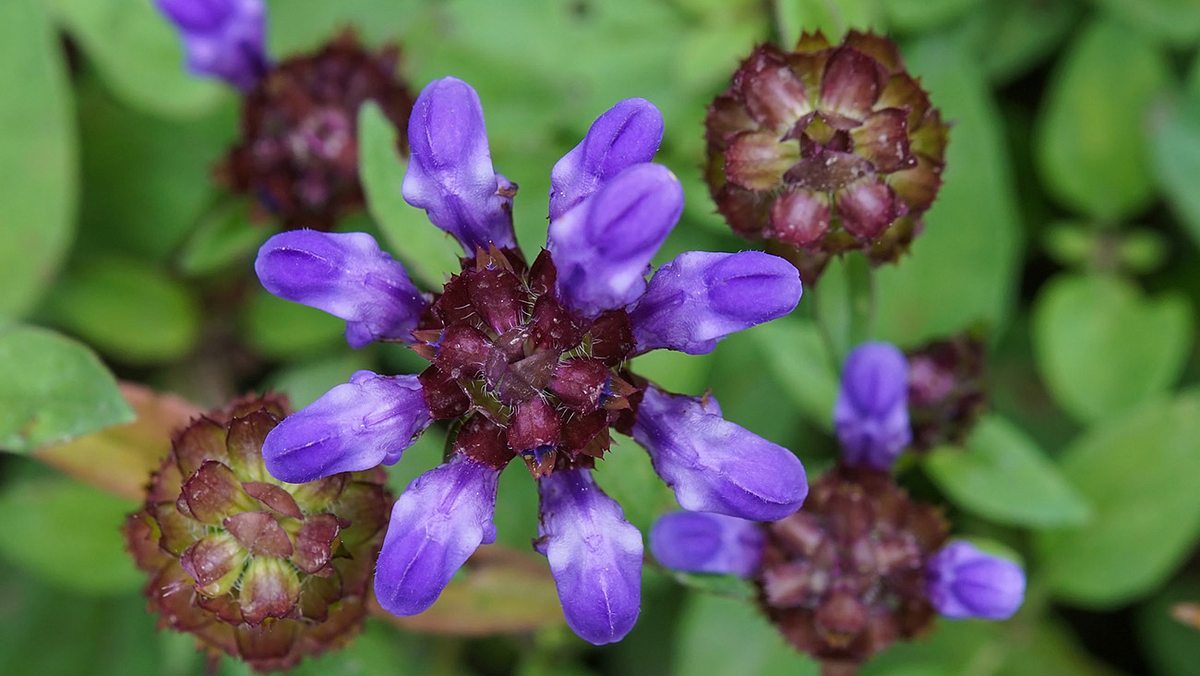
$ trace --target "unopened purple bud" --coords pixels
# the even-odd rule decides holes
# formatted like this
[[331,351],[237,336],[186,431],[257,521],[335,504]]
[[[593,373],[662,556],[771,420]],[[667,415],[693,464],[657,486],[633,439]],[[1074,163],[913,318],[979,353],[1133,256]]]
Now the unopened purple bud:
[[568,625],[583,639],[598,646],[621,640],[634,626],[640,611],[640,590],[643,544],[640,532],[625,519],[622,509],[596,485],[588,469],[560,469],[539,480],[541,520],[539,530],[538,548],[548,559]]
[[933,606],[945,617],[953,619],[976,618],[994,620],[1008,619],[1018,610],[1023,601],[1026,583],[1024,571],[1016,563],[985,553],[966,541],[953,541],[931,557],[926,568],[928,598]]
[[551,221],[556,219],[592,194],[606,181],[630,166],[651,161],[662,140],[664,126],[661,114],[653,104],[643,99],[634,98],[620,101],[594,121],[584,139],[558,161],[552,170],[549,214]]
[[517,187],[495,172],[492,163],[482,108],[478,94],[466,83],[451,76],[431,82],[419,95],[409,119],[408,134],[411,158],[402,186],[403,197],[409,204],[425,210],[433,224],[454,236],[463,246],[468,256],[474,256],[478,247],[487,250],[491,244],[503,248],[516,247],[512,221],[512,199]]
[[157,7],[178,29],[184,42],[189,70],[194,74],[220,78],[245,92],[256,86],[269,66],[264,47],[265,11],[261,0],[156,0]]
[[758,572],[765,542],[765,533],[757,522],[719,514],[681,511],[664,515],[656,521],[650,533],[650,546],[654,556],[664,567],[687,572],[729,574],[747,578],[753,577]]
[[796,307],[803,290],[797,269],[782,258],[761,252],[719,253],[693,251],[683,253],[657,271],[651,280],[645,293],[629,313],[639,353],[658,348],[674,349],[690,354],[703,354],[714,350],[718,341],[733,333],[786,315]]
[[423,474],[413,481],[396,502],[376,567],[375,592],[381,607],[394,614],[404,616],[421,613],[435,602],[454,574],[480,545],[494,542],[496,533],[493,521],[499,473],[496,469],[462,455],[456,455],[452,460]]
[[551,223],[548,235],[548,246],[557,269],[557,286],[560,296],[567,305],[590,317],[611,309],[623,308],[638,299],[646,289],[645,277],[650,261],[680,217],[683,207],[683,190],[678,180],[667,168],[647,163],[630,167],[602,185],[596,193]]
[[849,466],[888,471],[898,456],[911,441],[911,431],[907,406],[908,370],[906,358],[895,346],[887,343],[875,342],[862,344],[850,353],[843,368],[841,390],[835,405],[834,422],[843,450],[842,461]]
[[308,230],[293,230],[272,236],[260,249],[255,264],[255,270],[263,286],[271,293],[282,298],[320,309],[347,321],[346,340],[353,348],[361,347],[372,341],[385,339],[413,341],[411,333],[429,303],[408,277],[402,265],[381,250],[373,237],[364,233],[327,233]]
[[799,459],[788,450],[722,418],[712,400],[669,394],[652,386],[645,389],[633,428],[633,436],[649,453],[655,470],[674,491],[679,504],[688,511],[714,512],[756,521],[775,521],[795,512],[803,502],[808,490],[805,471]]
[[263,456],[268,471],[277,479],[291,483],[304,483],[341,472],[366,470],[381,464],[393,464],[430,423],[430,414],[417,376],[381,376],[369,371],[358,371],[347,384],[338,385],[311,404],[286,418],[268,434],[263,445]]

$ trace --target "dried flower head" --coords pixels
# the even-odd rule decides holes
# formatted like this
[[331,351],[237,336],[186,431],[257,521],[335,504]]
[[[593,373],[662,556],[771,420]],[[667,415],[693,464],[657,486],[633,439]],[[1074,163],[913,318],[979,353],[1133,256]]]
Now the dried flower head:
[[284,481],[301,481],[393,463],[433,420],[447,421],[452,429],[446,462],[415,480],[396,503],[377,569],[376,593],[383,608],[407,616],[427,609],[475,548],[496,538],[492,519],[500,470],[519,457],[537,482],[542,507],[537,549],[548,557],[569,626],[581,637],[598,644],[619,640],[632,628],[640,609],[641,536],[593,480],[590,469],[610,450],[612,429],[633,436],[649,453],[654,466],[685,508],[767,520],[783,517],[801,505],[807,489],[803,466],[791,452],[724,419],[714,398],[673,395],[631,372],[628,362],[637,355],[662,347],[702,355],[728,334],[781,316],[793,310],[801,295],[800,277],[787,261],[762,253],[684,252],[646,279],[651,259],[683,212],[683,189],[669,170],[650,162],[661,140],[662,120],[657,108],[641,99],[624,100],[596,119],[585,139],[552,168],[548,243],[530,265],[516,246],[511,215],[516,186],[493,169],[480,99],[467,83],[449,77],[429,84],[416,101],[409,125],[411,157],[402,195],[463,246],[462,268],[437,294],[425,295],[369,235],[299,231],[277,234],[261,248],[255,268],[265,287],[275,295],[323,309],[347,321],[347,338],[353,346],[376,340],[403,341],[430,363],[420,375],[385,376],[363,371],[289,418],[268,436],[264,450],[270,472]]
[[736,232],[748,238],[769,240],[773,249],[796,263],[806,283],[815,281],[832,255],[860,249],[876,263],[892,261],[902,255],[922,226],[921,217],[932,203],[940,187],[947,127],[916,80],[906,72],[895,45],[883,37],[851,31],[842,44],[832,46],[820,33],[803,35],[790,53],[767,43],[756,48],[735,72],[730,87],[713,101],[706,120],[709,186],[718,208]]
[[284,484],[268,474],[261,457],[262,442],[288,411],[285,400],[271,395],[263,398],[249,397],[195,419],[175,435],[171,450],[149,485],[144,508],[127,519],[123,534],[139,568],[151,575],[145,593],[162,626],[192,634],[211,656],[222,652],[239,657],[260,671],[288,668],[306,656],[342,645],[358,631],[364,618],[367,588],[390,500],[380,471],[341,473],[301,485]]

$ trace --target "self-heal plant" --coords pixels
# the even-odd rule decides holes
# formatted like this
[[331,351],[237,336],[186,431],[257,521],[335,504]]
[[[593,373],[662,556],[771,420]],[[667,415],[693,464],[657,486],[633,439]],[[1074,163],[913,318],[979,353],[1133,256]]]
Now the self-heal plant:
[[395,505],[376,573],[375,591],[383,608],[400,615],[418,614],[433,604],[454,573],[480,545],[495,540],[493,519],[499,471],[519,456],[538,484],[541,517],[536,549],[548,558],[568,623],[584,639],[598,645],[620,640],[634,625],[640,608],[641,535],[597,485],[590,472],[611,448],[611,429],[635,437],[685,509],[717,512],[747,519],[774,520],[796,511],[808,493],[804,469],[794,454],[724,419],[715,399],[671,394],[629,370],[631,358],[657,348],[703,355],[729,334],[792,311],[802,294],[799,276],[788,262],[765,253],[684,252],[646,279],[651,259],[681,215],[684,199],[679,181],[664,167],[650,162],[661,140],[663,123],[657,108],[642,99],[623,100],[596,120],[584,139],[553,167],[548,243],[530,265],[517,248],[511,218],[516,186],[493,170],[480,100],[463,81],[448,78],[432,82],[417,99],[408,129],[411,157],[402,195],[463,246],[462,270],[434,294],[423,293],[369,235],[295,231],[276,235],[261,248],[255,269],[266,288],[277,295],[327,311],[347,321],[346,339],[357,347],[373,340],[402,341],[431,363],[420,375],[385,376],[363,370],[275,428],[263,448],[267,467],[281,481],[300,482],[395,461],[432,421],[449,421],[451,435],[445,463],[414,480]]
[[758,523],[722,514],[679,512],[660,517],[651,531],[651,549],[657,561],[669,568],[690,572],[738,575],[755,581],[764,613],[794,647],[823,661],[829,667],[854,667],[899,639],[911,638],[929,630],[936,613],[948,618],[1006,619],[1016,612],[1024,597],[1025,575],[1017,564],[985,553],[966,541],[947,541],[949,526],[938,507],[913,500],[889,474],[894,461],[911,440],[908,412],[908,364],[900,350],[886,343],[867,343],[855,349],[845,361],[841,391],[835,409],[835,427],[844,451],[838,464],[815,481],[803,508],[773,523]]

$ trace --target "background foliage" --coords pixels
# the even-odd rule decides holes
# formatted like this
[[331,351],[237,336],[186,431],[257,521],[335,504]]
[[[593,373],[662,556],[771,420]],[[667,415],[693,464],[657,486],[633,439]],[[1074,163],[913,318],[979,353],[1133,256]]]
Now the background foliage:
[[[907,61],[954,125],[944,188],[910,257],[880,272],[873,334],[904,346],[979,325],[990,335],[992,411],[967,442],[968,454],[947,448],[906,466],[901,480],[924,499],[947,502],[958,531],[1005,546],[1023,557],[1031,577],[1026,607],[1010,623],[942,623],[930,638],[881,655],[870,674],[1200,673],[1200,636],[1169,618],[1172,602],[1200,599],[1200,380],[1195,339],[1200,233],[1200,4],[1187,0],[661,0],[631,3],[543,0],[272,0],[270,48],[277,57],[315,47],[342,25],[355,26],[370,43],[398,39],[413,88],[450,73],[473,83],[484,101],[496,168],[519,183],[517,234],[528,249],[543,241],[549,169],[599,112],[621,97],[642,96],[658,104],[668,123],[662,158],[684,181],[688,209],[660,258],[688,249],[735,250],[744,246],[720,222],[700,177],[704,107],[755,42],[792,42],[802,30],[872,27],[900,40]],[[6,0],[0,4],[0,353],[0,486],[0,673],[198,673],[203,667],[188,638],[154,631],[115,528],[134,504],[138,485],[172,420],[249,388],[278,387],[301,406],[360,367],[411,372],[415,358],[395,348],[347,349],[337,320],[269,297],[254,284],[247,261],[271,229],[248,221],[246,204],[219,191],[209,171],[236,133],[236,97],[218,86],[186,76],[175,36],[145,0]],[[427,638],[374,620],[349,650],[306,663],[300,673],[738,674],[815,673],[815,665],[792,653],[731,587],[714,596],[687,587],[715,584],[647,568],[642,620],[624,644],[593,650],[557,625],[507,638]],[[657,353],[639,367],[675,391],[716,391],[728,417],[796,451],[817,472],[834,457],[828,430],[839,359],[848,348],[846,273],[835,265],[792,317],[730,338],[704,359]],[[395,130],[370,106],[361,112],[362,170],[371,212],[343,227],[377,231],[420,280],[437,281],[454,265],[451,243],[398,197],[404,162],[389,150]],[[599,480],[642,529],[673,504],[641,453],[617,449],[599,470]],[[504,476],[498,524],[502,543],[525,548],[536,524],[534,491],[515,466]],[[430,434],[390,476],[396,489],[439,459],[440,441]],[[139,387],[118,389],[115,377],[182,396],[164,400]],[[492,603],[506,623],[504,597]]]

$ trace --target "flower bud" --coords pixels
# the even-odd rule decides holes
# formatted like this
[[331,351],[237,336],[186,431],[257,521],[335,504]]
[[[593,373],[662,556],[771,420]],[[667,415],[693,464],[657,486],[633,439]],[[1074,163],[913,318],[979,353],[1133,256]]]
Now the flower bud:
[[831,45],[821,34],[802,36],[794,51],[786,52],[770,44],[758,46],[734,73],[730,87],[711,104],[706,122],[710,189],[721,213],[736,232],[751,239],[764,239],[798,266],[806,284],[815,281],[832,255],[860,249],[876,263],[893,261],[902,254],[922,227],[921,219],[940,187],[947,127],[916,80],[906,72],[894,44],[881,37],[852,31],[841,45]]
[[931,558],[927,565],[927,588],[930,601],[942,616],[954,619],[976,618],[994,620],[1005,620],[1012,616],[1022,604],[1025,590],[1025,576],[1023,570],[1015,563],[985,553],[966,541],[954,541],[947,545]]
[[151,577],[144,591],[162,626],[193,634],[204,649],[214,655],[223,652],[245,660],[253,669],[264,671],[290,668],[306,656],[344,645],[359,629],[365,614],[367,586],[382,538],[389,500],[382,471],[337,474],[307,485],[279,484],[267,472],[259,453],[265,438],[287,412],[286,402],[278,397],[245,398],[196,419],[175,435],[171,451],[151,480],[144,508],[127,519],[124,529],[127,546],[139,568]]
[[887,471],[911,440],[907,402],[907,379],[908,367],[903,353],[889,343],[876,342],[859,345],[847,358],[843,370],[841,387],[834,411],[835,428],[843,450],[842,460],[845,465]]

